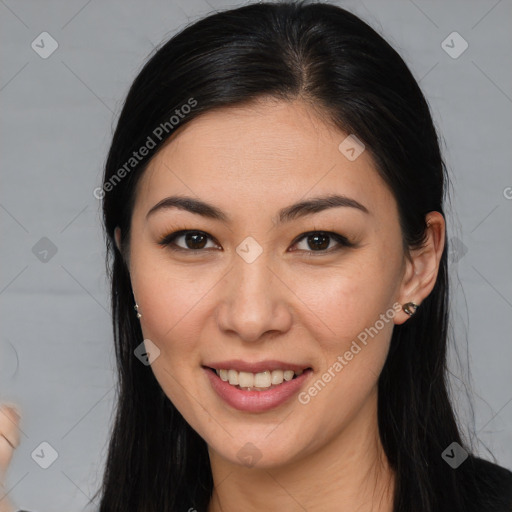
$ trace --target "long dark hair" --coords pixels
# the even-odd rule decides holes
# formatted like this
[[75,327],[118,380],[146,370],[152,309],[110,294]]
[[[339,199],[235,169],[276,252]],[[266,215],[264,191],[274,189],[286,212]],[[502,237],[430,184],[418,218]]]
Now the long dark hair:
[[[371,27],[343,8],[321,3],[286,2],[254,4],[216,13],[190,25],[156,50],[133,82],[122,109],[106,163],[102,194],[118,376],[118,399],[101,492],[100,512],[206,511],[213,487],[206,442],[191,428],[163,392],[150,369],[134,357],[134,350],[144,339],[133,308],[134,302],[125,251],[119,252],[114,245],[114,228],[121,227],[123,249],[127,247],[136,184],[153,156],[172,133],[202,113],[226,106],[239,105],[265,95],[285,100],[301,98],[319,111],[331,123],[362,140],[397,201],[405,250],[421,245],[426,231],[425,216],[429,211],[443,212],[447,178],[439,141],[427,103],[411,72],[397,52]],[[435,287],[412,318],[394,329],[389,353],[378,383],[378,423],[384,450],[396,475],[395,511],[463,511],[466,488],[471,485],[471,463],[464,464],[454,471],[440,455],[453,441],[463,445],[447,391],[446,364],[448,305],[447,247],[446,243]],[[138,151],[144,146],[147,152],[142,158]]]

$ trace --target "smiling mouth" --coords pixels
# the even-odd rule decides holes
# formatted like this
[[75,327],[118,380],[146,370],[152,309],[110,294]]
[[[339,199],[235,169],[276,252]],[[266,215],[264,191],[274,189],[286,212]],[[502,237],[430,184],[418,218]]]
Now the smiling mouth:
[[223,381],[238,389],[248,391],[266,391],[280,386],[283,382],[287,382],[295,379],[307,371],[312,370],[309,367],[301,370],[285,370],[277,369],[272,371],[268,370],[256,373],[239,371],[232,369],[218,369],[206,367],[213,372]]

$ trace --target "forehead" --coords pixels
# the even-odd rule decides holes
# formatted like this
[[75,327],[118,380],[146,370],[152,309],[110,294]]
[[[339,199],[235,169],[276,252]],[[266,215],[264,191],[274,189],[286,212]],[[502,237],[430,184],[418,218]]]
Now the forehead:
[[[349,159],[343,151],[344,145],[353,141],[348,134],[328,123],[315,109],[301,101],[288,102],[274,99],[266,99],[246,105],[213,110],[201,115],[175,132],[153,159],[141,180],[137,194],[137,203],[143,203],[147,207],[171,193],[194,194],[204,199],[217,200],[225,204],[230,200],[229,209],[244,206],[260,209],[275,201],[286,202],[285,197],[292,201],[309,196],[337,192],[352,197],[360,202],[387,205],[393,200],[392,194],[377,172],[369,151],[364,150],[354,159]],[[241,201],[232,202],[237,196]],[[356,151],[363,149],[356,146]]]

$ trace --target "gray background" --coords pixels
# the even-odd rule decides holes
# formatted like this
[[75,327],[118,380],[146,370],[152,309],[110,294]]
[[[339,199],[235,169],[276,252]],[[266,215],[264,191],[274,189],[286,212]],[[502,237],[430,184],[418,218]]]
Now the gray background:
[[[0,401],[16,402],[22,409],[22,441],[11,466],[7,485],[17,505],[40,511],[80,511],[100,483],[114,396],[113,349],[98,200],[92,194],[98,185],[113,126],[128,87],[153,47],[202,14],[243,3],[208,0],[137,1],[91,0],[54,1],[0,0],[1,102],[1,164],[0,217],[1,227],[0,308]],[[451,357],[453,384],[461,419],[474,421],[476,451],[488,458],[485,446],[492,450],[500,464],[512,469],[512,257],[512,153],[512,68],[510,64],[512,7],[511,0],[409,1],[366,0],[362,2],[337,2],[365,19],[397,49],[420,82],[444,141],[444,155],[453,180],[452,209],[449,213],[449,236],[458,248],[452,253],[453,325],[460,357]],[[46,440],[58,453],[58,459],[45,471],[30,456]],[[58,49],[45,60],[30,45],[45,30],[58,42]],[[453,58],[441,47],[444,40],[455,30],[470,44],[458,58]],[[58,252],[40,252],[41,237],[48,237]],[[467,399],[464,383],[471,384],[474,419]],[[453,51],[461,50],[460,41],[447,39]]]

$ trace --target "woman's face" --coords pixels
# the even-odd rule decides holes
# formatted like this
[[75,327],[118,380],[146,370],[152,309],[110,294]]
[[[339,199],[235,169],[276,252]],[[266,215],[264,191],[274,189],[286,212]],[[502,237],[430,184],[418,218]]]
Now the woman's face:
[[[233,463],[269,467],[292,462],[311,454],[359,426],[375,420],[377,380],[385,361],[394,323],[402,323],[407,317],[396,305],[416,298],[404,296],[404,282],[409,263],[404,254],[396,201],[376,171],[368,151],[348,139],[338,148],[348,135],[326,124],[305,103],[268,100],[243,108],[223,109],[203,115],[179,130],[153,160],[138,185],[131,227],[129,263],[134,295],[138,303],[143,335],[161,350],[151,367],[164,392],[214,453]],[[207,204],[195,212],[160,202],[174,195]],[[238,389],[235,376],[246,386],[268,387],[273,378],[284,383],[263,391]],[[330,196],[341,196],[330,203],[307,207],[306,203]],[[230,385],[210,369],[254,372],[229,372]],[[295,383],[285,371],[306,369]],[[178,234],[172,241],[169,235],[180,230],[192,230],[188,235]]]

